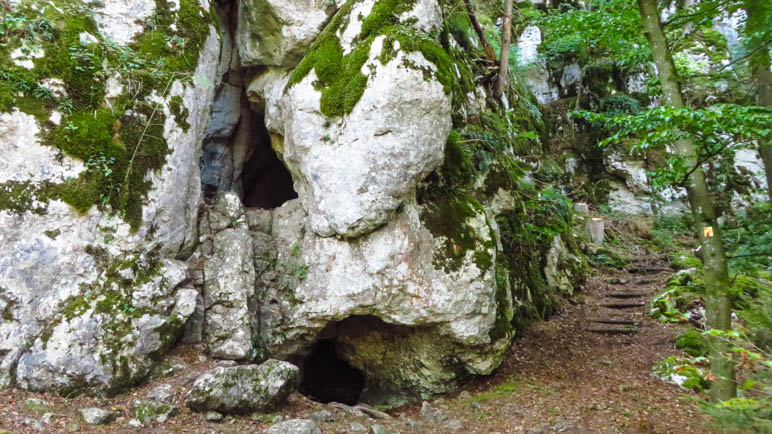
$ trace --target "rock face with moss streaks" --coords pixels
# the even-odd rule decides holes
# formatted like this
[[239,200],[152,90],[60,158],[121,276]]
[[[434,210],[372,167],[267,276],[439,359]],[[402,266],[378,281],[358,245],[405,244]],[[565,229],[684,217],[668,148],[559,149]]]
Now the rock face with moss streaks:
[[[421,326],[414,330],[407,327],[398,334],[411,336],[416,345],[411,345],[384,330],[383,340],[370,346],[353,346],[350,352],[352,364],[369,369],[372,402],[376,402],[397,386],[414,394],[443,392],[453,389],[459,369],[472,373],[488,373],[495,367],[506,344],[498,350],[488,334],[496,318],[496,284],[492,265],[495,261],[495,232],[484,211],[469,209],[469,216],[463,220],[479,239],[471,249],[461,252],[456,262],[444,256],[445,237],[434,236],[421,220],[421,210],[414,202],[405,204],[403,211],[384,226],[352,243],[331,238],[323,238],[306,229],[309,219],[297,199],[274,211],[273,234],[278,251],[277,266],[284,274],[297,277],[294,281],[266,282],[260,293],[261,343],[269,354],[285,357],[301,351],[315,340],[328,324],[354,316],[374,316],[388,323],[404,326]],[[389,341],[400,342],[387,351],[395,357],[379,367],[375,367],[378,351],[374,348]],[[427,369],[415,372],[408,367],[417,364],[427,365]],[[358,339],[368,341],[372,336],[362,335]],[[447,354],[454,354],[452,361],[447,359]]]
[[[439,27],[440,14],[430,14],[417,21],[410,12],[416,7],[430,9],[425,3],[397,2],[403,9],[399,16],[404,22],[399,31],[408,37],[391,35],[381,22],[385,14],[401,12],[383,10],[386,3],[375,5],[364,1],[350,3],[331,22],[292,75],[283,105],[283,124],[274,127],[274,133],[284,137],[273,145],[282,155],[284,161],[295,175],[295,186],[311,221],[310,229],[320,236],[352,238],[366,234],[385,224],[414,189],[417,182],[442,163],[444,143],[451,126],[451,105],[445,84],[446,64],[432,56],[442,49],[423,31]],[[411,40],[421,42],[408,46]]]
[[267,65],[272,66],[294,66],[302,57],[303,53],[319,33],[324,24],[337,9],[336,2],[325,0],[239,0],[237,40],[241,62],[245,66]]
[[[187,286],[187,265],[175,259],[189,254],[195,241],[201,191],[198,164],[214,88],[193,77],[213,77],[220,43],[211,19],[208,0],[157,2],[147,0],[103,1],[90,11],[86,2],[48,2],[24,0],[14,2],[14,15],[30,24],[41,22],[43,32],[9,33],[0,52],[6,74],[0,82],[0,211],[0,387],[14,384],[32,390],[56,390],[68,393],[112,393],[140,381],[178,336],[196,305],[196,291]],[[13,52],[25,46],[38,47],[12,62]]]

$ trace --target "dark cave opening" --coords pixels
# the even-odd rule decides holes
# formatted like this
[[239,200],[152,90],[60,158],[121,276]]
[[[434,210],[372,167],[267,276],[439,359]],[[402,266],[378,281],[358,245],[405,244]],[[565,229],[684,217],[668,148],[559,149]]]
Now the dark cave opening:
[[263,113],[252,110],[242,87],[225,83],[218,92],[204,140],[200,165],[202,188],[205,198],[210,199],[220,192],[233,191],[238,193],[246,207],[269,209],[277,208],[287,201],[298,197],[294,189],[292,176],[271,146],[271,138],[265,126]]
[[265,126],[261,115],[253,112],[251,121],[253,125],[253,144],[252,151],[244,163],[241,180],[244,194],[243,202],[246,207],[254,207],[266,209],[273,209],[298,196],[294,189],[292,176],[271,146],[270,138]]
[[349,405],[354,405],[358,403],[365,386],[365,377],[361,371],[339,357],[335,339],[322,339],[317,342],[312,349],[310,354],[302,359],[299,364],[301,371],[301,383],[299,387],[299,392],[314,400],[324,403],[337,402]]

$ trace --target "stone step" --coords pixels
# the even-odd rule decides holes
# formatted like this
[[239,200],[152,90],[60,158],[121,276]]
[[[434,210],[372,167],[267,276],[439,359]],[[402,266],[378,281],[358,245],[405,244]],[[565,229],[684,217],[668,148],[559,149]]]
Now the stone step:
[[619,292],[614,292],[606,294],[606,297],[625,299],[644,297],[648,295],[644,292],[636,291],[621,291]]
[[648,304],[644,302],[620,302],[616,303],[604,303],[600,305],[607,308],[616,309],[625,309],[632,308],[643,307]]
[[642,323],[639,321],[626,319],[604,318],[594,319],[590,321],[592,322],[605,324],[626,325],[638,326]]
[[638,328],[631,326],[621,326],[623,327],[605,328],[590,328],[584,329],[588,332],[600,334],[618,335],[623,334],[630,335],[635,334],[639,331]]

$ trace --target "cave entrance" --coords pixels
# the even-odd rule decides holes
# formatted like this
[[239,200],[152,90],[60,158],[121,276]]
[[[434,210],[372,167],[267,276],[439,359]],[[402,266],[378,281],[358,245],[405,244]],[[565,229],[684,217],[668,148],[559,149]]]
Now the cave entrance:
[[309,355],[300,360],[301,376],[301,382],[299,388],[300,393],[310,398],[323,403],[336,402],[352,405],[359,403],[365,384],[365,377],[361,370],[354,367],[346,361],[339,357],[336,339],[321,339],[314,345]]
[[264,114],[253,110],[245,94],[244,86],[225,83],[219,88],[203,144],[203,150],[200,164],[203,195],[208,199],[223,191],[232,191],[237,193],[246,207],[269,209],[277,208],[287,201],[298,197],[294,189],[292,176],[271,146],[271,139],[264,122]]
[[255,138],[252,148],[252,152],[244,163],[241,180],[244,193],[243,203],[247,207],[256,207],[266,209],[276,208],[288,201],[298,197],[294,189],[292,176],[271,146],[270,138],[263,121],[263,116],[254,112],[250,112],[253,118],[250,122],[254,125],[253,130]]

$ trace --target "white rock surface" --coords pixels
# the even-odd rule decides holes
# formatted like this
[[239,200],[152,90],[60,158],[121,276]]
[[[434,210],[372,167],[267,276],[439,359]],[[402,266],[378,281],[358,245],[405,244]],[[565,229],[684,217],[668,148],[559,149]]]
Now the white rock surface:
[[49,146],[41,146],[39,136],[40,128],[35,117],[14,109],[12,113],[0,113],[0,137],[7,139],[0,141],[0,184],[10,181],[22,181],[35,182],[48,181],[56,183],[60,183],[69,178],[76,178],[85,168],[83,162],[65,156],[61,161],[57,158],[57,150]]
[[546,104],[556,100],[560,97],[558,90],[550,81],[549,73],[546,67],[546,62],[538,56],[538,48],[542,41],[542,33],[538,26],[527,26],[517,41],[518,53],[518,63],[525,68],[526,82],[528,86],[540,104]]
[[380,53],[383,38],[379,37],[372,43],[369,61],[363,67],[363,71],[372,70],[366,89],[351,113],[340,118],[328,119],[319,109],[320,93],[314,87],[315,75],[314,70],[299,83],[289,89],[285,110],[283,159],[295,176],[295,187],[311,217],[311,230],[322,236],[339,236],[351,238],[365,234],[386,223],[415,185],[442,162],[445,142],[451,126],[449,96],[444,93],[442,85],[434,80],[425,80],[423,71],[405,66],[405,59],[420,67],[435,71],[436,67],[416,52],[406,53],[400,51],[396,57],[385,65],[375,59]]
[[253,261],[253,247],[242,204],[238,196],[232,193],[226,193],[217,197],[214,209],[208,213],[208,222],[212,246],[204,265],[204,306],[206,310],[204,329],[206,343],[210,355],[217,358],[234,359],[246,359],[251,355],[252,345],[252,312],[249,301],[254,298],[255,272]]
[[102,0],[96,5],[94,18],[101,33],[118,43],[124,45],[130,42],[135,36],[143,31],[144,22],[155,12],[156,2],[152,0]]
[[[435,237],[423,226],[417,205],[409,203],[385,226],[351,243],[330,238],[323,238],[304,230],[306,215],[296,199],[287,203],[274,211],[273,234],[278,250],[277,269],[301,274],[304,278],[288,283],[280,280],[263,282],[265,286],[260,292],[260,340],[270,354],[281,356],[292,354],[312,342],[315,337],[329,322],[357,315],[373,315],[391,324],[433,326],[442,343],[431,344],[434,350],[428,354],[409,352],[401,366],[411,363],[410,358],[423,357],[434,359],[442,358],[446,351],[453,351],[454,355],[469,372],[489,371],[496,367],[497,353],[488,346],[491,342],[488,334],[496,318],[496,283],[493,268],[479,269],[474,258],[475,250],[468,250],[457,271],[448,271],[435,265],[436,254],[443,251],[443,237]],[[480,213],[465,222],[482,241],[494,238],[485,214]],[[399,374],[414,376],[410,381],[436,383],[434,375],[452,380],[456,374],[439,369],[435,372],[425,371]],[[495,264],[495,249],[478,246],[492,256]],[[440,345],[457,346],[440,350]],[[453,381],[449,381],[438,387],[448,387]]]
[[[186,133],[178,126],[165,101],[156,96],[166,116],[163,133],[171,152],[160,171],[146,175],[151,187],[143,208],[141,223],[135,232],[118,215],[102,213],[95,207],[82,214],[60,201],[40,202],[33,190],[45,183],[54,185],[85,171],[84,162],[59,156],[55,149],[40,145],[39,127],[31,116],[16,112],[0,114],[0,184],[5,184],[0,194],[9,195],[13,182],[20,183],[30,194],[17,195],[28,202],[18,209],[0,209],[0,308],[5,313],[0,325],[0,387],[10,385],[14,376],[21,387],[38,390],[49,389],[88,388],[91,393],[111,390],[116,385],[130,383],[144,376],[153,363],[153,359],[168,346],[175,330],[180,329],[195,307],[195,291],[176,287],[185,277],[185,264],[171,259],[189,249],[196,238],[196,223],[200,199],[199,161],[200,147],[214,93],[213,87],[195,79],[184,84],[179,81],[173,83],[166,97],[180,96],[188,110],[190,128]],[[153,12],[156,3],[151,0],[104,1],[95,14],[102,33],[118,41],[127,41],[143,28],[137,21]],[[158,277],[137,285],[116,285],[116,276],[107,276],[119,261],[135,261],[158,263]],[[194,76],[214,76],[220,43],[212,26]],[[121,269],[122,278],[134,282],[133,270]],[[121,293],[120,305],[111,304],[111,296]],[[111,88],[122,88],[119,76]],[[134,302],[148,310],[141,312]],[[71,314],[62,314],[69,306]]]
[[242,66],[295,66],[300,60],[304,52],[320,32],[328,19],[337,9],[335,2],[331,3],[326,0],[238,0],[238,25],[236,39]]

